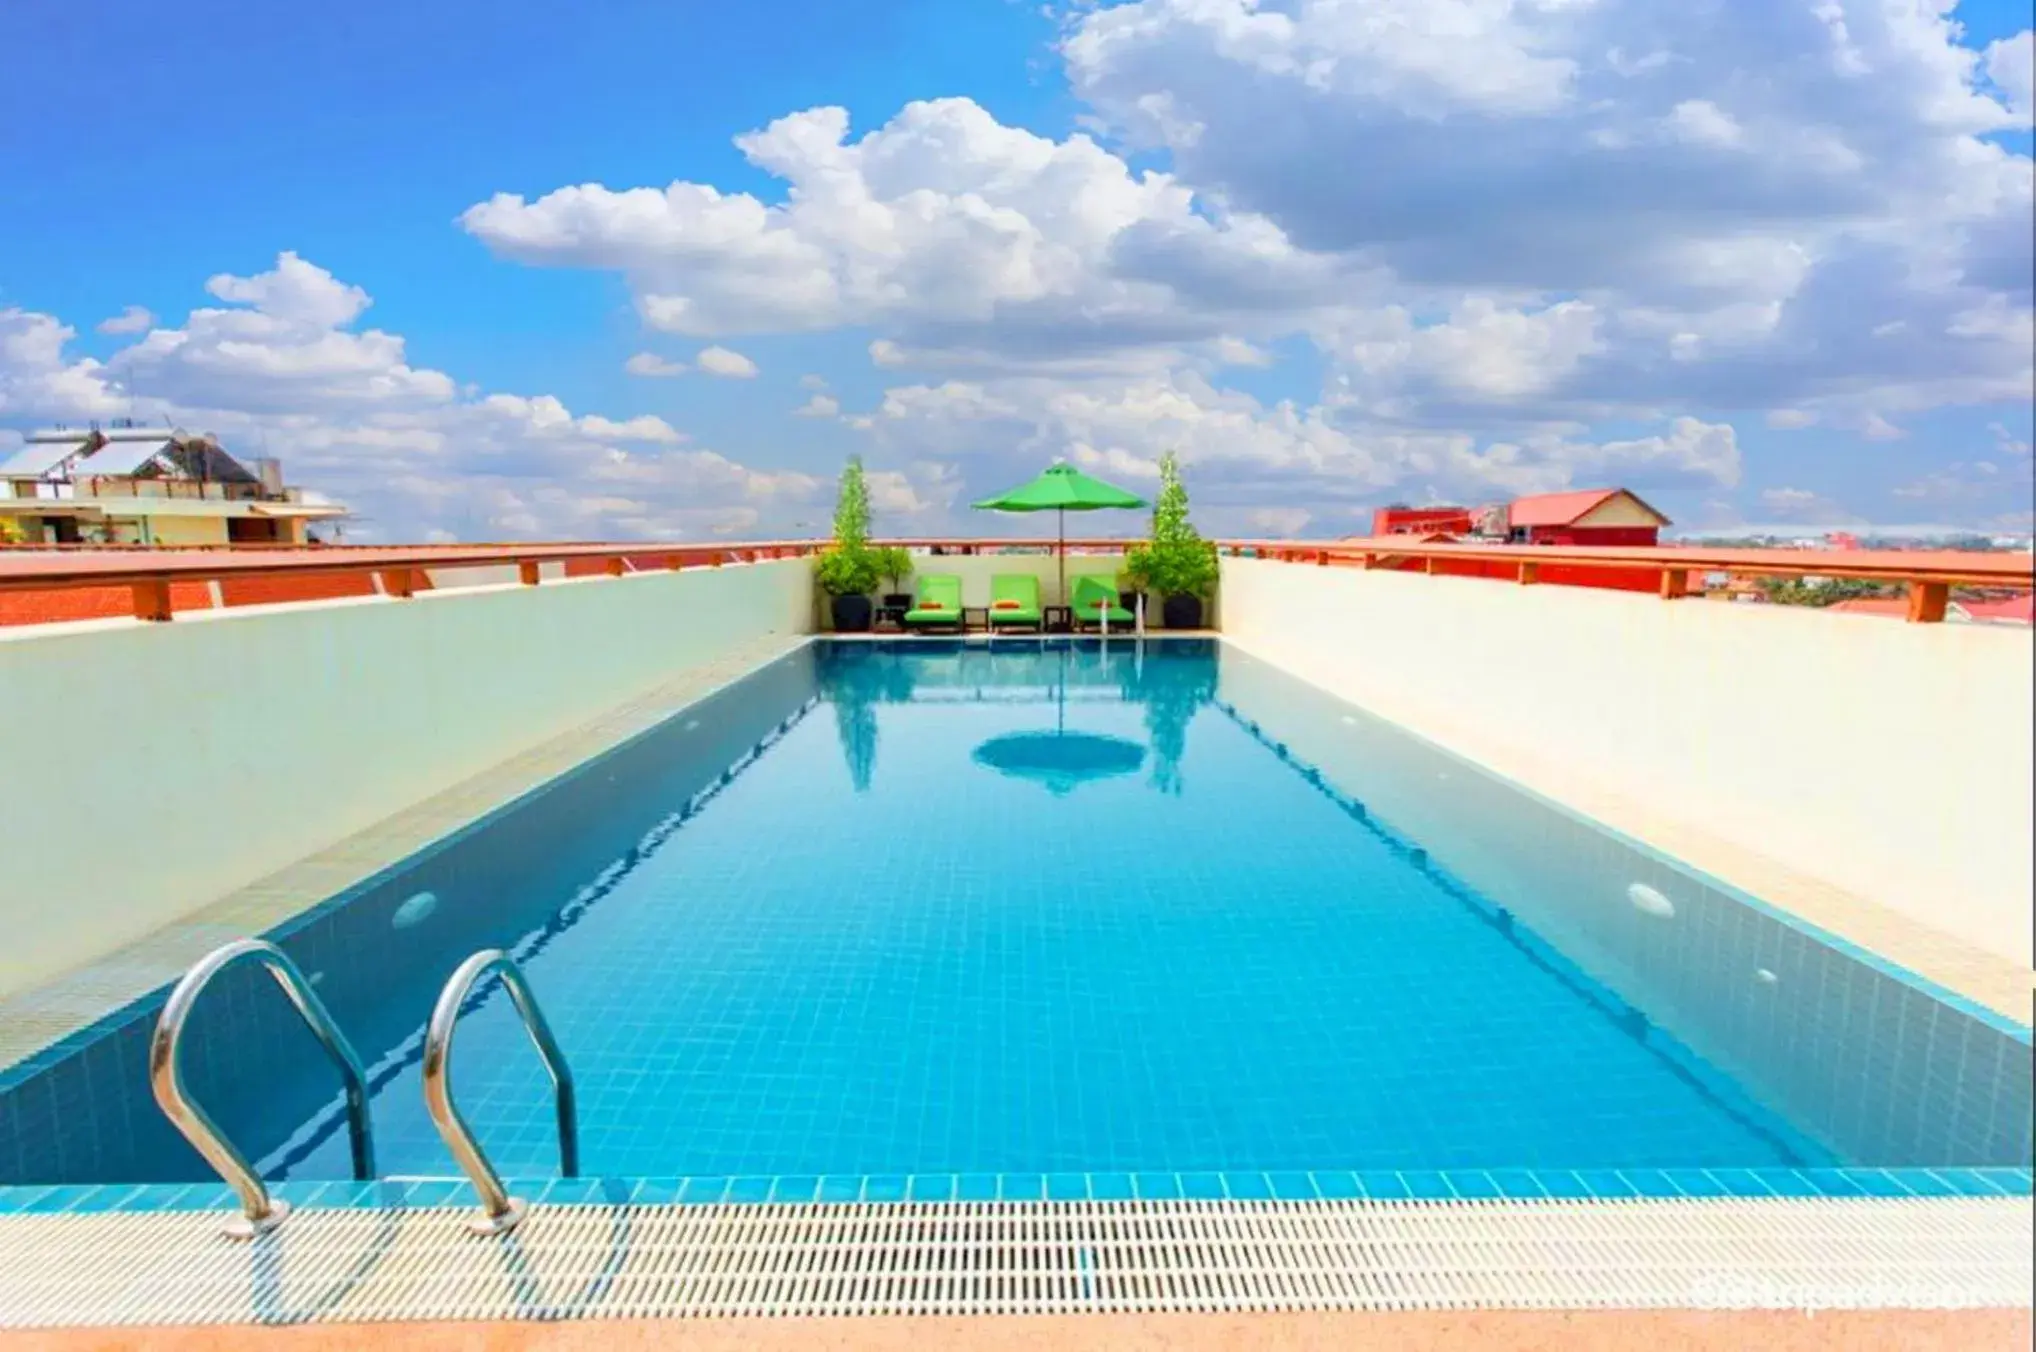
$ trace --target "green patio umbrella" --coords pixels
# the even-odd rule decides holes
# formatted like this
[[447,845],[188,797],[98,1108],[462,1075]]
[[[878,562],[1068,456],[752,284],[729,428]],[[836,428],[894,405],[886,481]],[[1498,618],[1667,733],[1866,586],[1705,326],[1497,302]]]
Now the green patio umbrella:
[[1065,462],[1057,461],[1033,480],[1010,491],[972,503],[974,509],[1016,512],[1056,511],[1059,525],[1058,546],[1060,592],[1066,598],[1065,555],[1065,512],[1110,509],[1137,509],[1147,507],[1146,501],[1133,494],[1085,474]]

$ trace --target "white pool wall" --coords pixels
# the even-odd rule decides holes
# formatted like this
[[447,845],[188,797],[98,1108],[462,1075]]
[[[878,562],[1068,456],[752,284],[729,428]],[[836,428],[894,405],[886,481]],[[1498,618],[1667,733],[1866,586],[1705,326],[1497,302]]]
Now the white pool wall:
[[121,620],[0,632],[0,688],[9,714],[0,810],[7,841],[0,877],[0,996],[97,957],[608,710],[685,670],[772,634],[808,633],[814,608],[810,560],[423,593],[413,600],[371,599],[192,613],[162,625]]
[[1630,819],[1679,823],[1848,891],[2026,966],[2031,958],[2032,680],[2032,643],[2026,627],[1908,624],[1878,616],[1691,600],[1668,602],[1643,594],[1225,558],[1222,579],[1225,637],[1312,683],[1559,799],[1578,789],[1631,806]]

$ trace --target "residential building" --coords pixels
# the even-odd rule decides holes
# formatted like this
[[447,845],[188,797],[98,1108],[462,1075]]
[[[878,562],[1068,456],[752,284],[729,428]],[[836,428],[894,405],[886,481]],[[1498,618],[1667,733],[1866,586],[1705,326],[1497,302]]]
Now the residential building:
[[1506,509],[1506,537],[1510,542],[1570,546],[1652,546],[1658,543],[1659,529],[1671,524],[1670,519],[1624,488],[1602,488],[1516,498]]
[[279,461],[261,457],[245,463],[226,451],[212,435],[122,422],[103,428],[50,428],[31,433],[25,446],[0,465],[0,519],[14,526],[13,534],[32,543],[93,542],[174,545],[245,543],[303,543],[312,524],[344,518],[347,508],[321,495],[284,484]]
[[1404,535],[1430,535],[1438,532],[1451,535],[1463,535],[1471,532],[1473,524],[1472,512],[1466,508],[1448,505],[1413,507],[1402,504],[1393,504],[1375,510],[1371,534],[1375,536]]
[[1370,534],[1374,537],[1402,535],[1431,536],[1438,533],[1490,541],[1560,545],[1650,546],[1658,543],[1659,530],[1671,520],[1624,488],[1601,488],[1524,497],[1508,503],[1473,508],[1439,504],[1415,507],[1395,503],[1375,510]]

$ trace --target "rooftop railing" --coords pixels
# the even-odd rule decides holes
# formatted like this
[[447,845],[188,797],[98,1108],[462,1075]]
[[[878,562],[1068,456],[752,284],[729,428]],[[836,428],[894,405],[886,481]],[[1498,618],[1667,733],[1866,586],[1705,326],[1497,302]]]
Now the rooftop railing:
[[1235,540],[1219,542],[1222,553],[1295,563],[1422,572],[1432,575],[1480,577],[1524,584],[1576,585],[1653,592],[1664,600],[1681,600],[1703,589],[1697,579],[1715,574],[1730,579],[1815,577],[1875,582],[1906,591],[1906,619],[1917,624],[1943,622],[1954,586],[2027,592],[2036,586],[2036,559],[2027,553],[1938,550],[1811,550],[1664,546],[1624,547],[1424,542],[1417,537],[1381,536],[1321,543]]
[[[432,569],[513,568],[522,585],[539,586],[551,576],[580,577],[719,566],[809,556],[825,547],[825,541],[793,540],[678,545],[647,543],[560,544],[528,543],[384,546],[244,544],[168,548],[132,545],[0,546],[0,600],[89,589],[126,598],[89,613],[167,622],[180,609],[378,594],[403,600],[433,587]],[[1701,547],[1607,547],[1433,543],[1410,537],[1374,537],[1343,541],[1221,540],[1222,553],[1294,564],[1421,572],[1536,585],[1571,585],[1651,592],[1668,601],[1692,596],[1705,576],[1859,579],[1906,590],[1908,619],[1919,624],[1944,621],[1953,587],[2027,591],[2036,586],[2036,565],[2029,554],[1947,551],[1835,551]],[[1029,538],[901,537],[878,541],[936,554],[972,555],[1051,550],[1052,542]],[[1087,536],[1065,542],[1070,553],[1118,552],[1136,540]],[[38,614],[0,606],[0,622],[37,622]],[[52,612],[42,619],[88,618]]]
[[77,497],[111,499],[117,498],[220,501],[283,501],[286,495],[271,491],[259,482],[241,482],[156,479],[138,479],[129,477],[85,476],[77,480]]

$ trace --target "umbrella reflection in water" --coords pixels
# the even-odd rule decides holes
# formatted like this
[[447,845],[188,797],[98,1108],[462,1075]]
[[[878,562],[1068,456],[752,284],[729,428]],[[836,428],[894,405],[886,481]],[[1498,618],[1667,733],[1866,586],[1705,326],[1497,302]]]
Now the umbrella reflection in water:
[[976,764],[1008,777],[1036,782],[1056,796],[1064,796],[1082,783],[1136,773],[1144,765],[1146,750],[1139,743],[1108,735],[1066,730],[1067,652],[1061,654],[1062,675],[1056,685],[1057,719],[1054,731],[1011,733],[992,738],[977,746],[971,756]]

